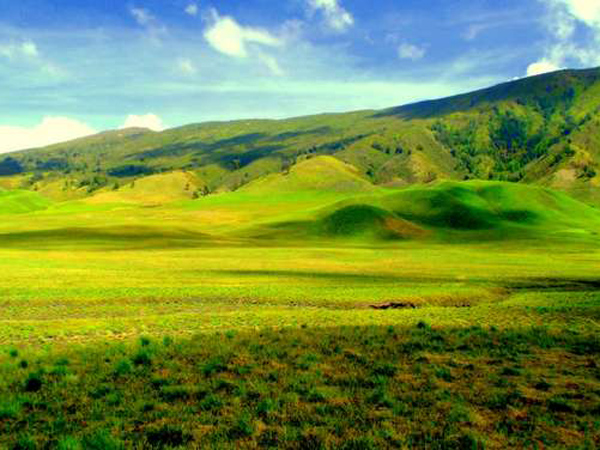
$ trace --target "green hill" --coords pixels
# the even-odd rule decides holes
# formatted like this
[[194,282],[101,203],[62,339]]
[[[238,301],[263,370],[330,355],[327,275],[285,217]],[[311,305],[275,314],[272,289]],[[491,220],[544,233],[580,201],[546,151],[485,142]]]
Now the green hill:
[[311,190],[341,192],[372,192],[378,190],[375,186],[360,175],[358,170],[353,166],[330,156],[319,156],[298,163],[285,173],[271,174],[255,181],[241,189],[245,192],[290,192]]
[[32,192],[23,190],[6,190],[0,189],[0,215],[9,214],[16,214],[27,213],[35,211],[43,210],[50,206],[51,202],[36,192]]
[[[248,120],[190,125],[157,133],[139,129],[119,130],[43,148],[16,152],[0,158],[0,185],[36,190],[52,200],[68,200],[90,197],[111,189],[118,190],[138,179],[168,172],[184,172],[192,175],[199,195],[233,191],[247,186],[250,190],[266,184],[292,190],[297,184],[295,166],[310,157],[325,156],[350,164],[359,191],[368,185],[359,180],[382,186],[406,186],[443,180],[485,180],[512,181],[549,187],[564,191],[590,203],[600,204],[600,69],[562,71],[514,81],[472,93],[379,111],[361,111],[343,114],[328,114],[282,120]],[[182,195],[173,195],[163,201],[178,200]]]
[[474,181],[466,183],[444,182],[428,188],[410,188],[383,198],[379,203],[400,217],[426,227],[445,230],[478,231],[492,230],[518,233],[523,232],[594,233],[600,230],[600,213],[596,209],[554,191],[542,188],[503,182],[490,182]]
[[596,239],[600,232],[600,211],[565,195],[549,189],[504,182],[471,181],[467,182],[442,182],[429,186],[420,186],[392,191],[383,191],[373,195],[364,195],[344,200],[325,207],[313,217],[291,221],[257,226],[254,236],[273,236],[290,239],[319,239],[330,238],[355,241],[440,239],[448,242],[468,240],[483,241],[494,239]]

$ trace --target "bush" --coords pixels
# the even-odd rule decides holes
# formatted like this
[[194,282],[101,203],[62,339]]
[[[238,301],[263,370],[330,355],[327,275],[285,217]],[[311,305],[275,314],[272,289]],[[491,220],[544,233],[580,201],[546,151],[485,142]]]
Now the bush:
[[43,380],[41,374],[37,372],[29,374],[25,382],[24,388],[26,392],[36,392],[40,391],[43,385]]
[[71,437],[67,437],[60,440],[57,447],[57,450],[83,450],[83,448],[81,444],[78,439]]
[[36,450],[38,447],[35,440],[31,436],[27,435],[23,435],[19,436],[17,441],[13,448],[13,450]]
[[0,421],[7,419],[11,419],[16,418],[19,413],[21,409],[20,403],[15,400],[10,400],[6,399],[1,401],[0,402]]
[[152,364],[152,360],[150,355],[149,352],[145,351],[140,351],[134,356],[132,360],[135,365],[138,366],[149,366]]
[[155,171],[147,166],[141,165],[125,165],[108,170],[108,175],[115,177],[121,178],[139,176],[147,175],[151,175]]
[[208,395],[200,404],[200,408],[205,411],[210,411],[214,410],[219,409],[223,406],[223,402],[218,396],[212,395]]
[[251,418],[248,414],[244,414],[240,416],[229,430],[228,433],[228,437],[231,439],[239,439],[251,436],[254,432],[255,428]]
[[374,369],[373,370],[373,374],[385,377],[392,377],[396,374],[397,370],[395,366],[393,364],[389,363],[385,363],[377,365],[376,365]]
[[192,435],[184,431],[180,425],[163,425],[162,427],[148,430],[145,433],[147,439],[153,448],[156,447],[160,448],[169,447],[180,447],[185,445],[192,440]]
[[348,440],[340,446],[340,450],[374,450],[378,448],[377,446],[371,437],[363,436],[365,437],[356,438]]
[[121,450],[125,448],[122,442],[115,438],[107,431],[101,429],[85,437],[82,442],[82,447],[86,450]]
[[118,362],[115,368],[114,373],[115,376],[124,376],[128,375],[133,371],[133,367],[129,359],[122,359],[122,360]]

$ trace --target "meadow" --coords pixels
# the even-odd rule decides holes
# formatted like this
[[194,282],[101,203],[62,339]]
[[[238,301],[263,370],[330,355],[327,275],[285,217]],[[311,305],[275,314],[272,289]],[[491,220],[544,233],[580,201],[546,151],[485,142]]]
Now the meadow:
[[44,204],[32,198],[30,211],[15,210],[13,198],[6,193],[0,234],[0,448],[118,449],[124,448],[316,448],[370,449],[381,448],[597,448],[600,444],[600,237],[600,219],[596,210],[552,191],[503,183],[455,183],[405,189],[317,190],[281,189],[289,180],[272,178],[237,192],[159,205],[131,204],[115,195],[114,203],[89,200]]

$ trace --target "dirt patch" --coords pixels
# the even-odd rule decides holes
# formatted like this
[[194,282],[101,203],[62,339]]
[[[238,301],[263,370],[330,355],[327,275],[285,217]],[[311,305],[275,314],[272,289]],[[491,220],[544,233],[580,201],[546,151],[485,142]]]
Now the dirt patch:
[[[370,305],[371,308],[377,310],[385,310],[412,309],[416,309],[421,308],[426,305],[419,305],[414,303],[408,302],[391,302],[393,303],[388,303],[380,305]],[[459,303],[461,304],[447,305],[445,307],[458,308],[469,308],[473,305],[466,303]]]
[[381,305],[371,305],[372,310],[373,309],[379,310],[398,309],[415,309],[419,308],[419,306],[413,303],[408,302],[406,303],[389,303]]

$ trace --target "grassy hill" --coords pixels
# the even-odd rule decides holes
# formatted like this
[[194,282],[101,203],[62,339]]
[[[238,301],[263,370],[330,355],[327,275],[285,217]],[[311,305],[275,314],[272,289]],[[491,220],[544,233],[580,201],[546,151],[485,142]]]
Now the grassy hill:
[[351,193],[372,192],[378,190],[375,186],[360,175],[355,167],[330,156],[319,156],[300,162],[284,173],[271,174],[250,183],[242,188],[242,192],[272,192],[318,191],[347,192]]
[[16,214],[27,213],[46,209],[51,203],[49,200],[37,193],[23,190],[4,190],[0,188],[0,215],[9,214]]
[[505,182],[472,181],[468,182],[441,182],[426,186],[415,186],[403,189],[381,190],[372,194],[359,194],[326,206],[310,215],[296,216],[296,220],[273,222],[256,226],[256,236],[275,236],[291,239],[332,239],[359,242],[414,240],[441,240],[445,242],[485,241],[492,239],[536,239],[542,241],[550,239],[588,239],[597,240],[600,233],[600,212],[595,208],[575,200],[564,194],[544,188]]
[[[42,148],[13,153],[0,159],[0,186],[36,190],[52,200],[68,200],[89,197],[108,190],[118,190],[141,178],[169,172],[186,173],[193,177],[194,196],[237,190],[269,175],[274,175],[266,183],[279,183],[277,174],[295,174],[292,168],[308,156],[328,156],[355,166],[355,175],[375,185],[402,186],[436,181],[473,179],[523,182],[560,189],[590,203],[599,204],[600,130],[600,69],[562,71],[514,81],[472,93],[380,111],[361,111],[343,114],[329,114],[281,120],[250,120],[190,125],[157,133],[139,129],[121,130]],[[171,199],[181,198],[180,192]]]

